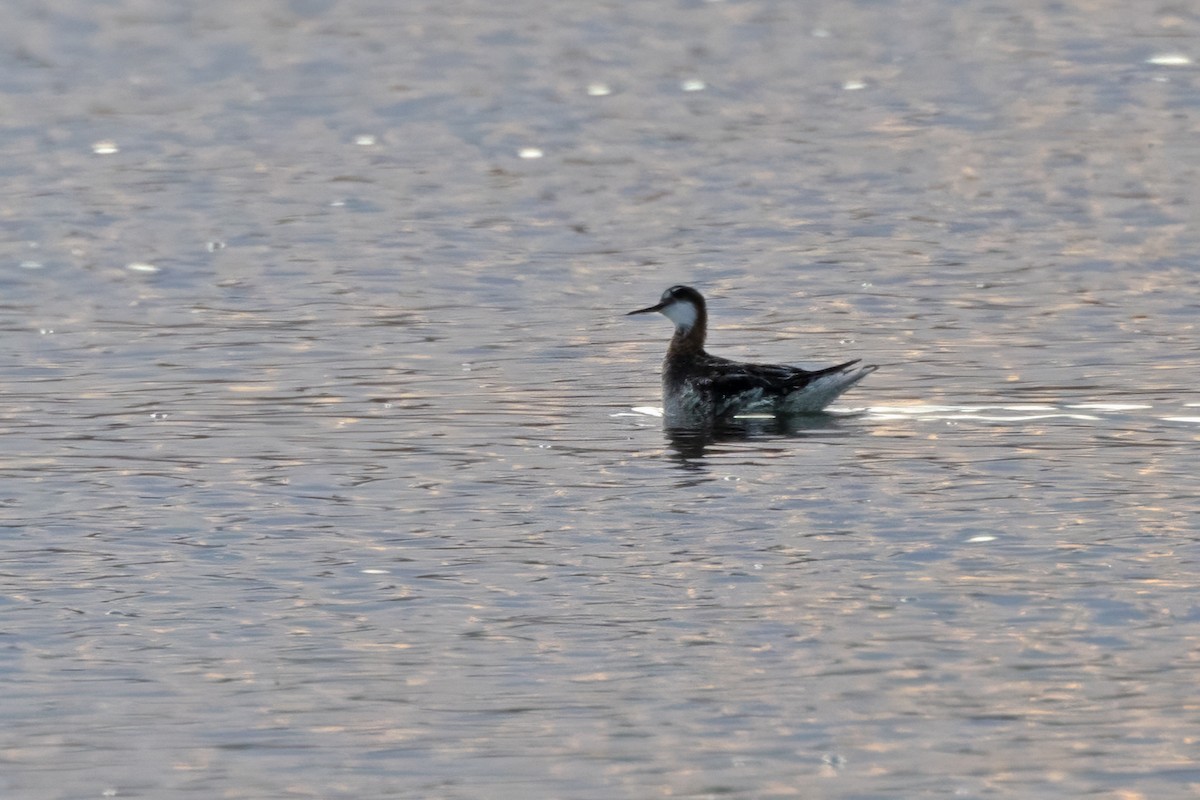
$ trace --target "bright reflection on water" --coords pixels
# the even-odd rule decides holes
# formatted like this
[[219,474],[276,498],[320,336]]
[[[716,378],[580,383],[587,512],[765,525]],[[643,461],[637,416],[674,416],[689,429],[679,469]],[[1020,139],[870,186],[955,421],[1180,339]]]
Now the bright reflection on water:
[[[0,245],[0,604],[0,796],[7,798],[632,798],[1191,797],[1198,793],[1196,675],[1200,659],[1200,431],[1195,143],[1200,25],[1181,5],[910,3],[625,3],[326,0],[188,3],[62,1],[10,4],[0,88],[4,244]],[[812,367],[860,357],[882,366],[823,416],[743,422],[718,432],[666,431],[653,412],[669,325],[632,325],[621,314],[683,281],[708,297],[714,353]]]

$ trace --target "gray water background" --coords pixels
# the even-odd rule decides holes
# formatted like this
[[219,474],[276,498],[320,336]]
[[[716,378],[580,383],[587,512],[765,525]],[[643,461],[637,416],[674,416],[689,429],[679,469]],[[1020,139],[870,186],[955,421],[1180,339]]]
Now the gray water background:
[[[1187,4],[934,2],[532,2],[13,0],[0,13],[0,792],[6,798],[633,798],[1194,797],[1200,790],[1200,457],[1198,218],[1200,13]],[[856,356],[882,366],[825,417],[724,440],[671,435],[654,415],[667,321],[621,317],[681,281],[709,295],[715,353],[817,366]]]

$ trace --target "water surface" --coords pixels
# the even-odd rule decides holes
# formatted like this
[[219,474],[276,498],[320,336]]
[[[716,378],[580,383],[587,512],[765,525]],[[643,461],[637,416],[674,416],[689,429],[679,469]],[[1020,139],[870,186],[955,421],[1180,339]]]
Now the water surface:
[[[162,3],[13,3],[3,25],[0,304],[1,683],[0,790],[12,798],[1036,797],[1189,797],[1197,791],[1198,491],[1196,138],[1198,22],[1190,13],[1066,2],[1040,10],[968,2],[535,4],[326,1],[162,7]],[[857,356],[882,366],[827,414],[718,438],[666,431],[654,413],[667,322],[623,317],[683,281],[709,296],[713,351],[731,357],[817,366]]]

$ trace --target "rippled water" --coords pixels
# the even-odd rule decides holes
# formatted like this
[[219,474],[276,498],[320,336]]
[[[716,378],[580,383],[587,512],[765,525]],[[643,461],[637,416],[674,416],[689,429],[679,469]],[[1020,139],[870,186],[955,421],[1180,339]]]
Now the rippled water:
[[[1200,789],[1196,671],[1200,666],[1200,397],[1195,390],[1200,279],[1195,271],[1199,20],[1180,6],[1148,12],[1071,1],[1040,9],[967,2],[512,4],[316,1],[185,4],[11,3],[2,35],[0,315],[0,578],[5,626],[0,641],[0,793],[13,798],[1047,797],[1190,797]],[[818,366],[860,356],[882,367],[824,414],[712,437],[662,429],[657,370],[670,330],[664,319],[624,319],[679,281],[709,295],[712,350],[730,357]]]

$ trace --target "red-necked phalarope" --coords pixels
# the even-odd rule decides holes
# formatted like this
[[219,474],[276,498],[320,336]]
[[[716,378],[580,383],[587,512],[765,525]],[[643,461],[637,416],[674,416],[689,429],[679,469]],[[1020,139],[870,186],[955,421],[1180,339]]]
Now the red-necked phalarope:
[[707,320],[706,304],[702,295],[692,287],[677,285],[666,290],[657,304],[628,314],[660,312],[675,324],[675,331],[669,346],[662,370],[664,417],[669,422],[693,422],[725,419],[741,414],[765,413],[779,415],[818,412],[856,383],[878,368],[874,365],[856,367],[858,359],[811,372],[793,366],[742,363],[708,354],[704,349]]

